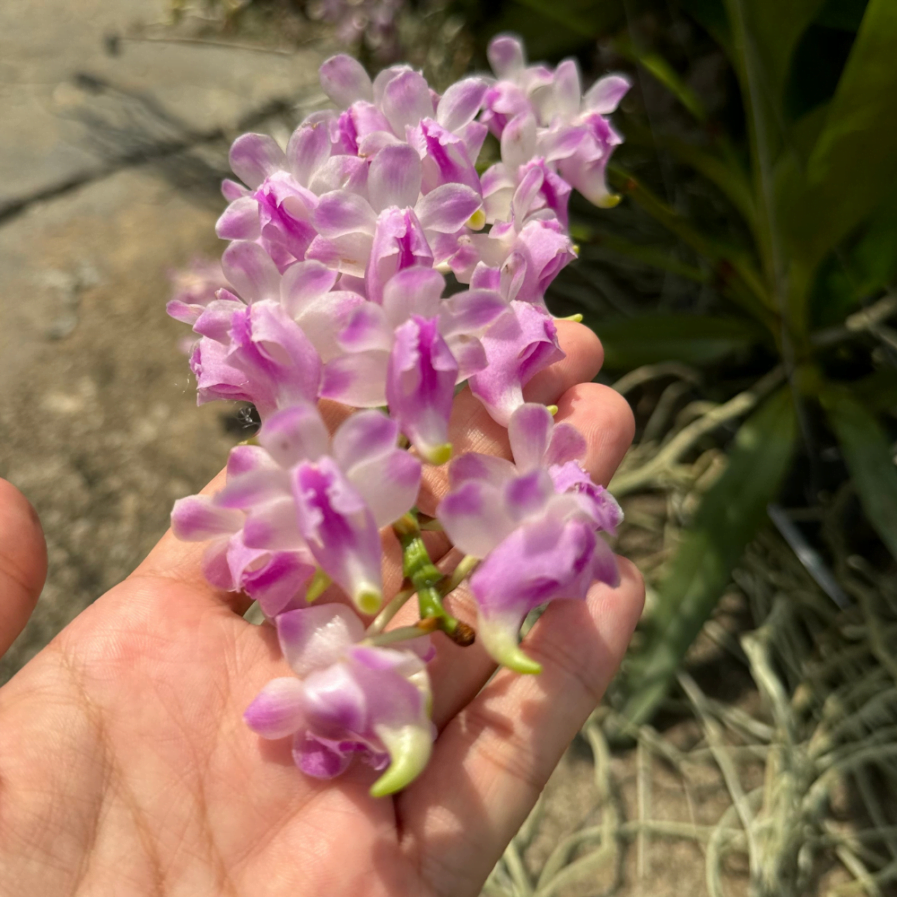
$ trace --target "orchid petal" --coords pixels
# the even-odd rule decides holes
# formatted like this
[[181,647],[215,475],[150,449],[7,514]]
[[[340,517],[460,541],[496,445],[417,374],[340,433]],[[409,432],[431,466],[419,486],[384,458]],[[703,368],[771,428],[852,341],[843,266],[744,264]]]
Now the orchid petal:
[[342,190],[336,190],[321,196],[313,215],[314,223],[322,236],[330,239],[357,232],[372,233],[376,222],[376,214],[367,201],[358,195]]
[[270,136],[252,133],[248,133],[237,138],[231,146],[229,157],[231,169],[249,188],[256,188],[270,175],[284,168],[285,156],[282,150]]
[[315,125],[302,124],[293,132],[287,145],[286,160],[292,175],[300,185],[308,186],[316,172],[327,162],[331,154],[330,138],[327,127],[323,123]]
[[557,67],[555,73],[553,99],[553,111],[558,115],[566,119],[574,116],[578,113],[582,96],[581,81],[577,64],[573,59],[563,60]]
[[292,734],[301,726],[304,714],[303,709],[303,684],[292,676],[272,680],[267,684],[244,712],[244,719],[249,727],[265,739],[277,739]]
[[220,239],[233,240],[256,240],[260,234],[258,201],[250,196],[245,196],[232,201],[219,218],[215,226],[216,234]]
[[432,117],[434,113],[433,104],[427,82],[418,72],[408,70],[399,73],[389,81],[385,88],[381,107],[395,134],[399,136],[404,135],[406,126],[415,127],[424,117]]
[[366,410],[354,413],[342,423],[334,435],[332,453],[341,469],[349,474],[354,466],[387,455],[396,450],[399,432],[397,423],[378,410]]
[[494,38],[490,43],[487,50],[487,55],[490,65],[498,78],[513,78],[525,65],[525,55],[521,41],[513,36],[503,35]]
[[357,408],[376,408],[386,404],[386,378],[389,353],[379,351],[362,352],[336,358],[326,364],[323,371],[323,379],[320,396]]
[[514,523],[504,510],[498,490],[486,483],[470,480],[463,483],[444,498],[437,508],[437,517],[454,545],[466,554],[483,559],[513,531]]
[[229,245],[222,256],[222,268],[227,279],[246,302],[251,303],[259,300],[277,298],[280,292],[280,275],[267,253],[256,243],[243,240],[236,240]]
[[330,439],[327,429],[316,407],[310,404],[300,404],[278,412],[267,419],[262,426],[258,434],[259,443],[279,465],[286,468],[304,460],[314,461],[329,451]]
[[331,604],[312,606],[280,614],[275,621],[279,643],[285,659],[298,677],[303,678],[315,670],[326,668],[338,661],[347,648],[361,640],[364,634],[364,626],[358,616],[346,605]]
[[404,323],[413,313],[426,318],[434,317],[439,311],[445,286],[445,278],[435,269],[424,267],[412,267],[397,272],[386,284],[383,289],[383,309],[390,325],[394,328]]
[[607,115],[615,111],[622,99],[631,87],[631,82],[623,75],[608,75],[598,80],[585,94],[583,105],[590,111],[603,115]]
[[509,420],[508,433],[515,464],[522,473],[542,467],[544,457],[548,449],[554,427],[552,415],[545,406],[531,403],[527,403],[516,409]]
[[436,112],[436,120],[446,129],[453,132],[466,125],[475,117],[480,110],[487,85],[481,78],[473,77],[457,82],[449,87],[440,99]]
[[454,233],[464,226],[471,217],[482,205],[482,199],[473,189],[461,184],[443,184],[421,198],[416,207],[416,212],[423,228],[443,233]]
[[364,68],[356,59],[341,53],[328,59],[320,66],[319,73],[321,86],[325,94],[338,106],[342,108],[347,107],[357,100],[372,101],[373,91],[371,80]]
[[224,535],[229,535],[239,530],[245,518],[241,512],[224,508],[214,503],[212,499],[206,496],[194,495],[176,501],[171,514],[171,525],[175,536],[184,541],[203,541]]
[[505,128],[501,137],[501,153],[502,161],[509,169],[513,171],[533,158],[536,150],[536,120],[532,114],[527,113],[514,117]]
[[420,194],[421,180],[421,163],[417,152],[409,146],[403,145],[384,147],[372,160],[368,178],[368,187],[371,206],[378,213],[389,207],[406,208],[413,208],[417,202]]

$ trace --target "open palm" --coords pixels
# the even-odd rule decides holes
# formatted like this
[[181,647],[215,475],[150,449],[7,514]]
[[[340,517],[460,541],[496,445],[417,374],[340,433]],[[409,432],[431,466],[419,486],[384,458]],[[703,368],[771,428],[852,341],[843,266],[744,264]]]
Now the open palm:
[[[595,587],[586,602],[554,602],[527,639],[526,651],[544,665],[538,677],[499,672],[478,646],[462,649],[436,636],[437,656],[430,666],[439,736],[428,769],[409,789],[391,799],[372,799],[367,792],[377,773],[359,764],[329,783],[306,778],[293,765],[288,742],[263,742],[243,724],[242,713],[266,681],[288,673],[271,626],[254,626],[243,619],[246,596],[217,592],[205,583],[198,565],[202,547],[176,542],[169,532],[132,576],[97,600],[0,691],[0,895],[314,895],[475,895],[503,849],[524,819],[567,745],[598,701],[621,659],[641,609],[643,588],[635,568],[623,561],[620,588]],[[633,422],[626,403],[610,389],[589,383],[601,361],[600,345],[585,327],[568,323],[558,329],[568,358],[539,375],[527,389],[528,399],[552,404],[589,439],[587,466],[596,481],[607,482],[630,442]],[[43,582],[46,558],[39,526],[19,493],[0,480],[0,649],[5,650],[24,625]],[[456,399],[451,432],[456,449],[508,454],[507,438],[466,391]],[[387,589],[400,586],[399,556],[387,533]],[[459,589],[448,601],[454,615],[473,621],[469,596]],[[455,554],[433,533],[431,552],[450,568]],[[439,495],[438,471],[427,489]]]

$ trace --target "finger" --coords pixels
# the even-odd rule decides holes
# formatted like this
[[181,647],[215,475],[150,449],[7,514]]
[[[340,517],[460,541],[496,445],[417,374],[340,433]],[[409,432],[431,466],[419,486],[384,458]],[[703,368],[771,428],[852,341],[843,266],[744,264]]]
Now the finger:
[[525,401],[546,404],[555,404],[558,398],[572,385],[592,381],[600,370],[603,363],[604,355],[603,348],[597,335],[585,325],[568,321],[556,321],[558,341],[566,357],[535,375],[524,388]]
[[537,676],[523,676],[502,669],[465,710],[458,714],[441,734],[426,772],[399,798],[397,806],[408,850],[436,894],[476,894],[505,847],[525,819],[563,753],[599,701],[621,661],[643,607],[644,585],[633,564],[621,559],[622,583],[616,590],[600,585],[592,589],[586,602],[567,601],[552,603],[525,641],[526,652],[541,663],[544,671]]
[[30,617],[45,582],[47,569],[47,550],[42,528],[35,510],[19,490],[5,480],[0,479],[0,655],[4,654],[20,633]]
[[582,464],[594,481],[606,486],[622,461],[634,438],[635,422],[632,410],[625,398],[610,387],[595,383],[581,383],[567,390],[556,403],[559,409],[555,421],[571,423],[585,437],[588,448]]

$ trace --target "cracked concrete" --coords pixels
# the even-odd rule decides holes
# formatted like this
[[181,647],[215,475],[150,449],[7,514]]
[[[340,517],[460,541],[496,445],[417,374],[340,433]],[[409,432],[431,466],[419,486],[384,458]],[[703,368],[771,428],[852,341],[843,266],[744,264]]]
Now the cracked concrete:
[[131,0],[8,0],[0,6],[0,113],[7,139],[0,146],[0,416],[0,474],[18,486],[36,506],[46,531],[50,562],[48,582],[31,623],[0,664],[0,681],[4,681],[84,607],[131,571],[163,532],[173,500],[197,490],[221,467],[229,447],[242,437],[233,409],[218,405],[196,409],[194,385],[179,344],[188,330],[165,316],[169,272],[198,256],[220,254],[213,223],[224,204],[218,191],[230,138],[244,128],[284,130],[301,115],[291,107],[317,94],[317,67],[324,53],[311,49],[288,56],[185,44],[123,42],[118,57],[104,51],[104,37],[130,29],[139,15],[146,22],[163,18],[164,0],[135,5]]

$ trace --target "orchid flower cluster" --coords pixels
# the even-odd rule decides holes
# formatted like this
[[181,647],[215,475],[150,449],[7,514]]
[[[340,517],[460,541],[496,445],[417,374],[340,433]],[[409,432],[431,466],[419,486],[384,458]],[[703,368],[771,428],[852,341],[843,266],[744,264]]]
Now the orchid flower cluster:
[[[292,737],[295,762],[308,775],[327,778],[342,772],[356,756],[382,772],[371,793],[386,795],[406,786],[425,767],[434,741],[427,667],[438,631],[462,645],[472,642],[474,631],[445,610],[444,596],[467,580],[478,609],[475,636],[496,661],[525,674],[540,668],[517,644],[526,614],[554,599],[583,597],[595,581],[616,585],[619,571],[602,533],[613,534],[622,517],[618,504],[582,469],[586,440],[572,425],[553,421],[556,409],[525,402],[522,388],[535,374],[564,356],[543,296],[554,277],[576,254],[568,230],[567,204],[572,188],[605,208],[616,203],[605,184],[605,166],[620,139],[607,120],[629,85],[619,76],[604,77],[582,96],[577,65],[527,66],[519,40],[499,36],[488,49],[495,77],[467,77],[438,96],[416,70],[393,66],[371,80],[355,59],[337,55],[321,65],[321,84],[338,110],[311,114],[294,132],[285,149],[263,134],[245,134],[232,145],[230,161],[237,178],[222,185],[229,204],[217,223],[217,234],[229,242],[221,262],[228,286],[213,293],[191,289],[169,303],[168,314],[191,325],[196,336],[190,359],[200,403],[221,399],[254,403],[262,422],[256,438],[231,450],[222,491],[179,500],[172,513],[173,531],[184,540],[205,541],[204,574],[217,588],[245,592],[274,626],[292,675],[269,682],[244,714],[249,727],[265,738]],[[453,458],[448,425],[455,396],[465,386],[508,432],[513,461],[470,452]],[[402,548],[405,582],[399,594],[384,604],[381,529],[391,526]],[[430,519],[416,510],[424,468],[447,464],[449,488]],[[428,555],[421,529],[441,529],[465,558],[449,576],[437,569]],[[403,603],[417,595],[420,617],[415,625],[385,629]],[[480,174],[476,162],[489,132],[500,142],[501,160]],[[317,406],[323,398],[342,405],[343,421],[331,435]],[[447,293],[447,275],[459,289]]]

